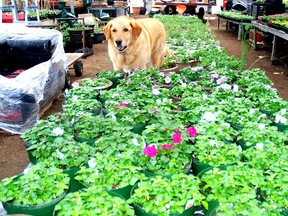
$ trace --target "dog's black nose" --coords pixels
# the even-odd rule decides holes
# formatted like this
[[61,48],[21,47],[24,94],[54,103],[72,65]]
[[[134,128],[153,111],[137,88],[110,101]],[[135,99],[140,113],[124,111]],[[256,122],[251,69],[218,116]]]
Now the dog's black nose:
[[116,40],[115,42],[117,46],[121,46],[122,44],[122,40]]

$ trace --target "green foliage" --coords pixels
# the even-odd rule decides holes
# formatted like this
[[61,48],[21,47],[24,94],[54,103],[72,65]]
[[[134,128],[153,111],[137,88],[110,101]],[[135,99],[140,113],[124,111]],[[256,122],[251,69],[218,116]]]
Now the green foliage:
[[77,215],[97,215],[101,216],[105,215],[134,216],[134,210],[130,208],[130,206],[121,198],[114,195],[111,195],[106,191],[99,188],[88,188],[77,192],[68,194],[55,208],[55,211],[58,216]]
[[107,70],[103,70],[96,74],[97,77],[104,78],[124,78],[124,73],[119,71],[115,71],[111,70],[112,71]]
[[213,167],[217,167],[221,165],[226,165],[235,164],[240,162],[242,157],[242,152],[241,148],[234,143],[229,143],[218,140],[209,139],[198,136],[201,138],[197,138],[195,145],[193,145],[193,158],[194,158],[201,163],[209,165]]
[[131,186],[135,185],[137,181],[141,180],[146,179],[145,175],[140,172],[141,168],[128,163],[129,164],[122,163],[122,160],[117,160],[114,156],[110,156],[108,160],[107,155],[96,154],[94,158],[95,166],[89,168],[83,167],[75,174],[75,179],[82,183],[87,187],[98,187],[102,188],[106,190],[112,190],[121,188],[125,187],[129,185]]
[[166,178],[159,176],[153,178],[149,178],[148,180],[139,182],[137,186],[133,192],[131,198],[126,202],[131,203],[135,203],[142,207],[147,212],[157,215],[167,216],[171,214],[176,213],[180,214],[184,211],[186,206],[188,202],[193,200],[194,202],[193,206],[198,206],[205,203],[205,197],[200,193],[199,188],[200,181],[195,177],[191,175],[179,174],[175,174],[170,178]]

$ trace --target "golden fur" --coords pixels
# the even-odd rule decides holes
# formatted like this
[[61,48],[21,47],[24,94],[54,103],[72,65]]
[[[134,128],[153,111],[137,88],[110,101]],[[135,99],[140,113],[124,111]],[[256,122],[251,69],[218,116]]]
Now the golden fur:
[[108,53],[113,65],[114,70],[128,72],[138,67],[142,69],[146,69],[153,66],[159,69],[161,66],[164,58],[168,53],[166,45],[166,34],[164,26],[158,19],[152,18],[138,19],[138,20],[125,16],[119,16],[108,22],[104,29],[104,33],[105,37],[108,42]]

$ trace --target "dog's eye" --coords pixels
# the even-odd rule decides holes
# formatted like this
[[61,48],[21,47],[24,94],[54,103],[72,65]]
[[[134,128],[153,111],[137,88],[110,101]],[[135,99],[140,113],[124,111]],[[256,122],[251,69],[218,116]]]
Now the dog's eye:
[[117,30],[115,29],[111,30],[114,32],[117,32]]
[[125,29],[122,31],[127,32],[129,31],[128,28],[123,28]]

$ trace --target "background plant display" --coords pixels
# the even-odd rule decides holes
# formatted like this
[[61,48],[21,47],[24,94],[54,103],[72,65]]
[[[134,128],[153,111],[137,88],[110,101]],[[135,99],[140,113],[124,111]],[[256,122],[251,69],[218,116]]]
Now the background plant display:
[[[221,207],[217,208],[217,213],[241,214],[252,213],[256,215],[279,215],[287,206],[287,164],[287,129],[281,130],[272,123],[279,122],[287,124],[287,102],[281,98],[264,72],[257,69],[240,71],[240,60],[233,56],[228,56],[205,25],[195,17],[154,15],[166,26],[169,50],[184,49],[197,61],[197,66],[185,68],[175,74],[162,76],[161,70],[153,68],[142,70],[135,68],[125,79],[121,79],[116,88],[103,91],[91,91],[95,84],[89,80],[86,87],[73,88],[66,93],[65,103],[69,104],[74,103],[73,98],[84,99],[87,95],[90,100],[100,101],[103,108],[97,117],[85,111],[78,111],[73,108],[54,114],[36,124],[34,128],[27,130],[22,136],[29,151],[38,159],[36,165],[45,160],[45,167],[54,167],[64,169],[75,168],[84,170],[98,152],[110,163],[106,168],[113,167],[118,162],[142,170],[148,168],[156,171],[161,164],[175,168],[170,178],[174,178],[175,170],[183,172],[182,165],[191,162],[192,155],[207,159],[213,154],[213,160],[220,163],[225,156],[231,156],[222,163],[234,163],[225,170],[211,169],[196,177],[193,167],[185,177],[194,179],[201,188],[195,189],[198,195],[193,196],[194,202],[205,214],[214,207],[209,202],[221,202]],[[103,214],[104,208],[98,209],[96,205],[106,199],[106,190],[102,188],[100,192],[94,188],[82,192],[69,193],[64,202],[56,207],[56,211],[64,214],[66,207],[73,212],[77,212],[80,208],[88,212],[98,210]],[[166,203],[152,204],[147,202],[145,209],[159,211],[169,208],[184,211],[187,199],[174,206],[170,199]],[[77,142],[74,136],[77,129],[85,134],[101,133],[92,146],[84,142]],[[175,86],[171,88],[164,88],[156,84],[160,77],[164,82],[175,77]],[[149,189],[159,191],[156,196],[164,197],[159,187],[145,187],[141,193],[145,195]],[[142,133],[135,133],[132,128],[139,123],[145,123]],[[135,196],[129,204],[146,201]],[[127,210],[127,202],[116,200]],[[134,215],[129,206],[129,213],[119,213],[119,215]],[[200,190],[206,194],[197,199]],[[184,184],[178,183],[177,188],[185,188]],[[171,100],[173,95],[179,97],[177,101]],[[183,189],[180,196],[188,197]],[[81,203],[72,201],[76,199],[85,200]],[[154,177],[152,181],[160,181],[159,177]],[[235,129],[234,123],[243,127]],[[256,199],[260,195],[265,201]],[[181,163],[177,163],[176,159],[182,159]],[[135,163],[143,159],[144,163]],[[98,166],[103,165],[99,159]],[[270,115],[266,111],[273,111]],[[243,186],[238,190],[238,185]],[[222,150],[227,150],[224,154]],[[92,194],[92,199],[88,194]]]

